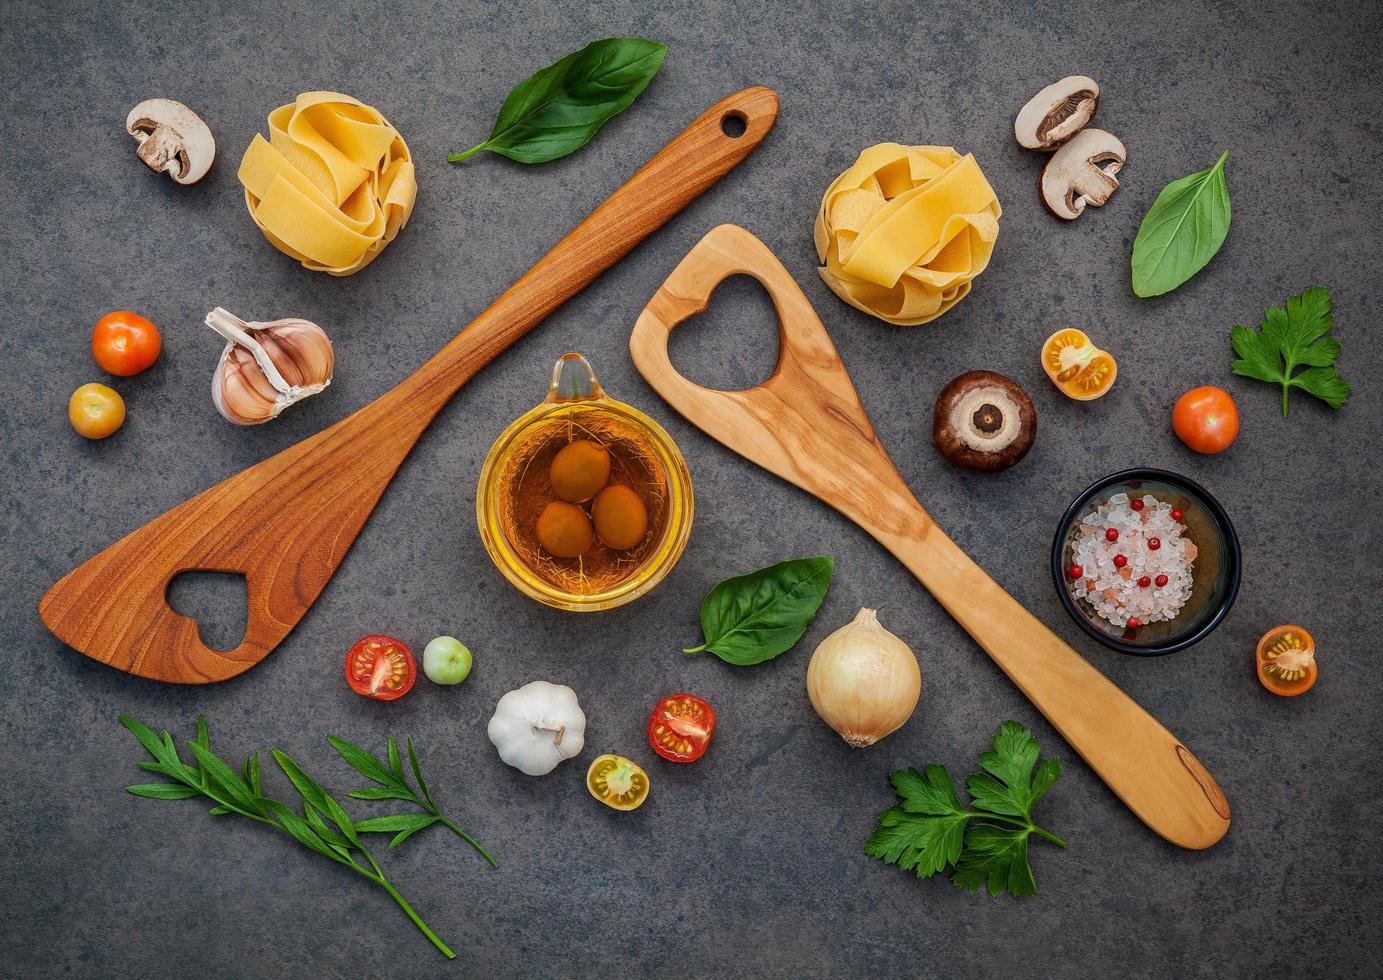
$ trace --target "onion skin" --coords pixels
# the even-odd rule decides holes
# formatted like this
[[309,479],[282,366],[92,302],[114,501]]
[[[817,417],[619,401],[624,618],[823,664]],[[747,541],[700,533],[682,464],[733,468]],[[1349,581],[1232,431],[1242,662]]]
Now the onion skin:
[[874,609],[862,608],[855,620],[825,638],[816,649],[809,664],[806,684],[809,697],[817,714],[853,748],[866,748],[902,726],[914,712],[920,696],[921,682],[918,661],[908,645],[880,625]]

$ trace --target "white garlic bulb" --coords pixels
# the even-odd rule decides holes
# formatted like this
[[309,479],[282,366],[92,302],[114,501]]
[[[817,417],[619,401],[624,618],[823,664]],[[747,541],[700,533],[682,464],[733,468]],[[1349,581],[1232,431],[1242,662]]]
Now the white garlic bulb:
[[570,687],[543,681],[534,681],[504,695],[497,704],[495,712],[488,725],[487,733],[503,761],[528,775],[544,775],[552,771],[559,763],[580,753],[583,747],[586,720],[575,693]]
[[908,645],[880,625],[874,609],[862,608],[855,620],[825,638],[813,653],[807,672],[807,690],[815,711],[854,748],[868,747],[904,724],[914,711],[920,697],[921,681],[918,661]]
[[228,340],[213,376],[212,397],[216,408],[227,420],[240,425],[252,425],[270,421],[291,404],[322,391],[330,384],[334,366],[334,352],[327,334],[316,323],[300,318],[248,323],[219,307],[207,314],[205,323]]

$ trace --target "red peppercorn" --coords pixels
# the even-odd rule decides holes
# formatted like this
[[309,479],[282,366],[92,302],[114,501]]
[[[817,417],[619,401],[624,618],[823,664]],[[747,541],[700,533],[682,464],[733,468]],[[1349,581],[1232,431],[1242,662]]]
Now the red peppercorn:
[[1145,505],[1143,500],[1140,498],[1132,499],[1129,504],[1130,508],[1135,511],[1142,511]]
[[1083,567],[1079,564],[1072,564],[1069,568],[1067,573],[1069,578],[1073,580],[1079,579],[1083,574]]
[[1119,533],[1116,528],[1111,527],[1106,530],[1105,535],[1107,541],[1112,542],[1118,541]]
[[1173,508],[1170,513],[1171,519],[1178,521],[1182,519],[1184,515],[1182,509]]
[[1156,537],[1151,537],[1148,541],[1148,547],[1153,551],[1160,549],[1161,545],[1160,539]]
[[1129,617],[1126,625],[1131,629],[1135,629],[1141,626],[1141,621],[1136,617]]
[[1127,557],[1122,554],[1116,554],[1113,559],[1113,563],[1116,568],[1122,568],[1126,566],[1128,561]]
[[1169,577],[1164,574],[1160,574],[1155,578],[1155,582],[1158,587],[1163,587],[1167,585]]
[[1152,582],[1151,578],[1147,576],[1142,576],[1138,581],[1139,587],[1146,588],[1150,586]]

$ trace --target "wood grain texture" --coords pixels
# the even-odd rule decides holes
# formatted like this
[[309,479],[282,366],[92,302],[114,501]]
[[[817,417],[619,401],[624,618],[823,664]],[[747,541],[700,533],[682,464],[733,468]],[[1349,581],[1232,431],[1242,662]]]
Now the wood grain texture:
[[[938,528],[908,489],[877,437],[830,338],[800,288],[768,248],[743,228],[725,224],[709,232],[675,269],[639,316],[629,343],[634,362],[648,383],[682,415],[725,446],[812,494],[859,524],[906,565],[1136,815],[1165,839],[1185,848],[1208,848],[1223,837],[1231,820],[1228,803],[1208,771],[1169,731],[1012,598]],[[758,387],[738,392],[712,391],[685,380],[670,363],[667,345],[672,328],[705,309],[716,285],[735,273],[757,278],[771,296],[780,324],[780,357],[774,373]]]
[[[770,89],[756,87],[738,91],[710,108],[658,153],[438,353],[398,386],[344,420],[195,496],[105,549],[57,582],[39,602],[45,625],[68,645],[113,667],[149,678],[178,683],[206,683],[233,677],[263,659],[298,623],[334,573],[404,458],[439,411],[469,378],[737,165],[760,143],[775,121],[779,101]],[[247,630],[239,647],[222,653],[203,644],[195,620],[172,611],[166,600],[167,586],[176,575],[188,569],[244,573],[248,584]],[[744,122],[744,132],[732,138],[721,127],[728,116]]]

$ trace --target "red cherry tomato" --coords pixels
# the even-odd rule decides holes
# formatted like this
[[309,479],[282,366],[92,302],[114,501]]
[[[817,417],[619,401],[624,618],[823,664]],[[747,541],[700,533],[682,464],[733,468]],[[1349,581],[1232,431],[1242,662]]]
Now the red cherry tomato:
[[358,641],[347,654],[345,662],[345,673],[352,690],[363,696],[378,700],[387,701],[398,699],[411,689],[416,678],[416,663],[410,648],[401,641],[386,635],[369,635]]
[[132,312],[122,310],[107,314],[97,321],[92,333],[92,354],[99,366],[107,372],[122,377],[135,375],[151,366],[158,357],[161,349],[161,338],[157,327],[149,320]]
[[1175,433],[1192,450],[1204,454],[1215,454],[1227,449],[1235,439],[1239,431],[1239,418],[1236,405],[1228,393],[1216,386],[1203,386],[1186,391],[1173,408],[1172,423]]
[[658,755],[670,761],[687,763],[697,760],[705,753],[715,728],[716,715],[709,703],[697,696],[687,693],[677,693],[663,698],[654,709],[648,725],[648,733],[651,746]]

